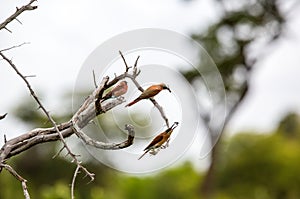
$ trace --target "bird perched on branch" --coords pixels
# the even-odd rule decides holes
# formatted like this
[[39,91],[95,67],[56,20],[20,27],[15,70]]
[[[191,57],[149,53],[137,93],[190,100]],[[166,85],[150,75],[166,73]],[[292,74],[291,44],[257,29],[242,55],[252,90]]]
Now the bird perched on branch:
[[178,125],[179,124],[178,122],[174,122],[174,124],[169,128],[165,131],[156,136],[152,141],[144,150],[145,152],[137,159],[139,160],[147,153],[151,150],[154,151],[155,151],[155,149],[162,147],[164,143],[165,143],[169,140],[170,136],[173,131]]
[[127,92],[128,86],[126,81],[122,81],[120,82],[110,91],[103,97],[102,102],[106,100],[111,98],[115,98],[125,94]]
[[153,85],[149,87],[141,93],[139,97],[136,98],[136,99],[125,106],[126,107],[130,106],[140,101],[140,100],[147,99],[148,99],[155,96],[156,95],[161,91],[165,89],[167,89],[170,93],[171,91],[168,86],[165,85],[167,84],[162,83],[161,84]]

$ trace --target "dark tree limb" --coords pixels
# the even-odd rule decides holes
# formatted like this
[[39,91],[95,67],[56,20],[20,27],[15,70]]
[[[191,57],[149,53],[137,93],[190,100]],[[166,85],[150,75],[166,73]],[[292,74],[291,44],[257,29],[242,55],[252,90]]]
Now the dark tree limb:
[[[201,186],[201,194],[206,198],[210,198],[214,188],[213,184],[214,182],[214,178],[215,168],[218,160],[217,158],[218,156],[219,142],[228,123],[234,115],[236,111],[242,104],[245,98],[248,91],[249,84],[247,80],[244,84],[241,89],[239,98],[235,103],[230,109],[229,112],[226,117],[223,125],[219,139],[218,139],[213,136],[218,134],[216,132],[212,132],[213,130],[209,128],[209,123],[205,122],[203,122],[206,126],[207,129],[209,129],[211,137],[211,143],[215,145],[212,147],[211,156],[211,162],[205,176],[204,175],[203,183]],[[215,139],[217,143],[213,143],[214,141]],[[250,78],[250,72],[248,75],[249,75]],[[203,121],[205,121],[204,118]]]
[[2,115],[0,115],[0,120],[4,119],[6,117],[7,113],[6,113]]
[[16,11],[3,22],[0,25],[0,31],[1,29],[5,29],[10,32],[12,32],[6,27],[11,21],[16,20],[20,22],[17,18],[17,17],[25,11],[35,10],[38,7],[36,6],[32,6],[31,4],[37,0],[31,0],[28,4],[23,6],[20,8],[16,8]]

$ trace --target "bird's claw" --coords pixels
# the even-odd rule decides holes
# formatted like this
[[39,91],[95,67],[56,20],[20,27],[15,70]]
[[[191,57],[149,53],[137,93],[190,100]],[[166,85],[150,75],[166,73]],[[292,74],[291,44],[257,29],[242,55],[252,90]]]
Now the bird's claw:
[[167,149],[165,148],[169,147],[169,140],[167,140],[165,144],[160,147],[162,149]]
[[156,155],[159,151],[159,149],[152,149],[149,153],[152,155]]

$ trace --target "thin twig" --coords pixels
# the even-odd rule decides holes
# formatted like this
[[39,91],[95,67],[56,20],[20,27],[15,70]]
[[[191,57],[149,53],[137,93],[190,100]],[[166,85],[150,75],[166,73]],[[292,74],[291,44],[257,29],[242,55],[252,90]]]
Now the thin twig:
[[8,142],[7,141],[6,135],[4,133],[4,143]]
[[80,167],[78,164],[74,172],[71,185],[71,199],[74,199],[75,198],[74,194],[74,190],[76,178],[79,171]]
[[28,4],[16,9],[15,13],[13,13],[10,17],[6,18],[6,20],[0,24],[0,31],[1,29],[5,29],[10,32],[11,32],[6,26],[12,21],[17,19],[18,16],[25,11],[34,10],[38,7],[36,6],[32,6],[31,4],[37,0],[31,0]]
[[36,77],[36,75],[24,75],[25,78],[29,78]]
[[0,50],[0,52],[8,51],[9,50],[20,47],[27,44],[31,44],[28,42],[24,42],[20,44],[18,45],[17,45],[7,48]]
[[[123,52],[119,51],[120,54],[126,67],[126,72],[124,73],[124,77],[130,78],[137,88],[142,92],[144,92],[144,90],[136,80],[136,77],[140,74],[140,70],[137,68],[137,64],[140,56],[138,56],[135,62],[134,66],[132,70],[133,71],[132,74],[129,74],[128,71],[129,68],[125,58],[122,53]],[[169,126],[169,121],[167,117],[164,112],[163,108],[159,104],[154,98],[150,98],[151,101],[156,108],[157,108],[165,122],[167,126],[168,128]]]
[[22,25],[23,25],[21,21],[20,20],[16,18],[15,20],[17,21]]
[[7,113],[4,114],[0,116],[0,120],[4,119],[6,117]]
[[25,199],[30,199],[30,197],[27,187],[26,182],[28,181],[25,179],[16,172],[10,165],[6,164],[0,163],[0,167],[3,168],[4,168],[12,174],[15,178],[21,182],[24,196],[25,196]]
[[121,51],[119,51],[120,56],[121,54],[121,58],[122,58],[126,68],[125,72],[128,72],[130,68],[127,64],[127,63],[124,56],[123,55]]
[[41,102],[35,93],[30,84],[26,78],[26,77],[22,75],[22,74],[18,69],[14,63],[9,59],[1,52],[0,51],[0,56],[10,65],[21,78],[25,83],[30,92],[31,95],[45,114],[55,128],[59,135],[68,152],[69,152],[72,157],[73,155],[71,151],[67,145],[57,126],[56,123],[50,115],[48,111],[46,109],[42,104]]
[[[126,71],[109,82],[109,77],[104,77],[102,81],[89,97],[87,97],[81,106],[73,116],[70,121],[57,125],[49,113],[42,104],[29,83],[27,79],[18,69],[15,64],[4,55],[1,51],[0,56],[12,67],[25,83],[34,99],[51,122],[54,127],[48,128],[39,128],[7,141],[5,138],[5,143],[0,150],[0,172],[4,164],[9,158],[18,154],[38,144],[52,141],[61,140],[63,144],[63,147],[55,156],[59,155],[63,149],[67,149],[67,155],[71,156],[72,160],[77,166],[76,172],[74,174],[72,182],[71,193],[73,199],[74,197],[75,180],[80,168],[93,182],[95,174],[88,171],[81,163],[75,154],[73,154],[63,138],[68,137],[74,133],[88,144],[100,148],[107,150],[112,150],[121,149],[132,145],[134,138],[134,127],[128,124],[124,126],[128,133],[128,139],[120,143],[104,143],[91,139],[80,130],[87,125],[98,115],[106,112],[124,102],[124,98],[121,96],[105,103],[97,105],[96,101],[101,101],[102,95],[104,91],[115,84],[120,80],[126,78],[130,78],[141,91],[142,88],[135,79],[140,72],[137,68],[138,57],[132,70],[132,74],[129,74],[129,68],[127,64],[126,65]],[[22,185],[26,199],[28,194],[25,180]],[[125,58],[123,56],[125,63],[126,63]],[[163,110],[161,115],[164,115]]]
[[[59,136],[59,137],[68,153],[76,164],[81,166],[82,167],[81,163],[76,156],[71,150],[68,146],[65,140],[56,123],[49,113],[38,98],[27,79],[23,76],[17,68],[15,64],[10,60],[1,52],[0,51],[0,56],[10,65],[26,84],[32,96],[38,104],[49,120],[52,124]],[[90,176],[91,180],[93,177],[94,176]]]
[[94,84],[95,88],[99,87],[97,85],[97,84],[95,76],[95,74],[94,70],[92,71]]
[[138,59],[139,61],[140,56],[138,56],[135,62],[134,67],[137,67]]
[[51,158],[54,159],[58,156],[59,156],[60,153],[64,150],[65,146],[63,144],[63,148],[62,146],[61,149]]

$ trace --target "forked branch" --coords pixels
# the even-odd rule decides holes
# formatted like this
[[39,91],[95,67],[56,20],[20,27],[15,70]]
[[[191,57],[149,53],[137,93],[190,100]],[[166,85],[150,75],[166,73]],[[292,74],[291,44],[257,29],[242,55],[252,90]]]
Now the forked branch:
[[[121,96],[104,102],[102,101],[104,91],[117,83],[124,78],[130,78],[132,81],[139,90],[143,92],[144,90],[136,80],[136,77],[140,74],[140,70],[137,67],[138,57],[133,67],[129,67],[121,51],[120,54],[125,64],[125,72],[119,76],[115,76],[113,80],[109,81],[109,77],[104,77],[101,82],[89,96],[85,100],[77,111],[73,116],[72,119],[64,123],[56,124],[52,117],[43,105],[35,93],[27,79],[18,69],[15,64],[0,51],[0,55],[15,71],[25,83],[30,92],[30,93],[41,109],[52,123],[53,127],[49,128],[41,128],[35,129],[17,137],[7,141],[5,143],[0,150],[0,173],[2,168],[6,169],[15,176],[18,180],[22,182],[23,191],[26,199],[29,198],[26,185],[26,180],[21,177],[7,164],[6,161],[10,158],[38,144],[60,140],[62,141],[63,147],[71,157],[73,162],[77,165],[72,181],[71,188],[71,197],[74,198],[74,186],[77,174],[80,170],[84,171],[90,178],[92,181],[94,178],[94,174],[88,171],[82,164],[77,155],[73,154],[64,139],[74,134],[75,134],[86,144],[98,148],[106,150],[118,150],[129,146],[133,144],[135,134],[133,125],[125,124],[125,128],[128,132],[128,139],[120,143],[105,143],[91,138],[81,130],[90,123],[95,117],[108,111],[124,102],[124,98]],[[163,111],[162,107],[153,99],[151,99],[152,103],[157,107],[168,126],[169,126],[168,120]]]
[[9,15],[8,19],[7,17],[5,21],[0,24],[0,31],[1,29],[5,29],[10,32],[12,32],[6,27],[11,21],[16,20],[20,22],[17,18],[19,15],[25,11],[34,10],[38,7],[36,6],[32,6],[31,4],[37,0],[32,0],[27,4],[25,5],[20,8],[16,8],[15,14],[14,12],[10,17]]

